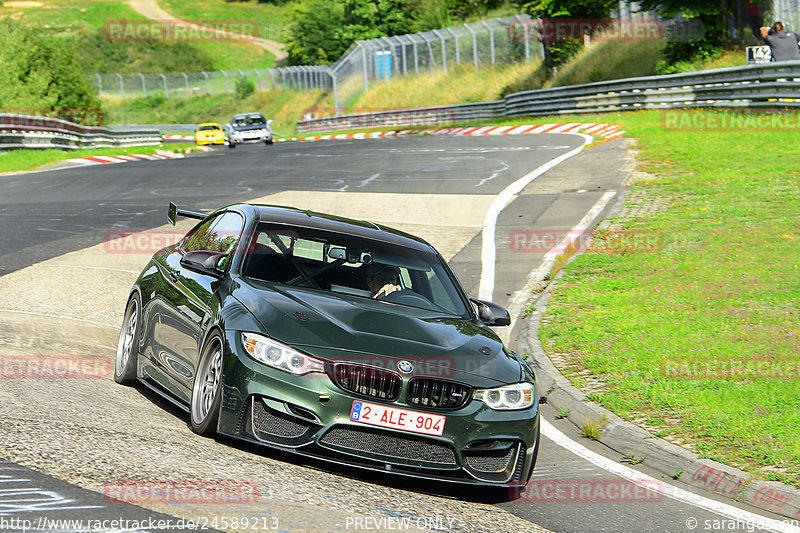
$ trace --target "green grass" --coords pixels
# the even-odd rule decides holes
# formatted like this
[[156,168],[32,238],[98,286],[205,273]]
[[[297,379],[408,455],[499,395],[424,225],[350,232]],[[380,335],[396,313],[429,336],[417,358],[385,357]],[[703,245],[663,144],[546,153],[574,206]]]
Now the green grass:
[[[70,34],[102,31],[110,21],[148,20],[131,8],[125,0],[38,0],[39,6],[21,7],[7,2],[0,7],[0,17],[13,17],[28,25],[50,28],[57,33]],[[199,54],[207,54],[211,59],[212,65],[200,65],[195,68],[183,66],[178,70],[197,71],[204,70],[261,69],[274,67],[275,59],[272,54],[257,46],[245,42],[214,41],[210,42],[193,42],[188,45],[199,50]],[[202,10],[192,16],[194,2],[174,2],[184,5],[180,15],[192,21],[211,20],[224,22],[234,20],[257,21],[263,37],[270,32],[275,33],[274,28],[279,28],[283,8],[253,3],[242,4],[220,1],[206,3],[218,5],[219,9],[213,12],[213,17],[201,17]],[[115,46],[131,49],[126,54],[136,56],[151,53],[147,43],[119,43]],[[174,59],[168,50],[158,50],[158,56],[163,56],[164,65],[160,70],[172,72],[170,64]],[[142,72],[159,71],[159,57],[151,57]],[[113,72],[133,72],[130,67],[125,69],[129,62],[118,62]],[[269,14],[258,18],[247,14],[253,11]],[[160,2],[161,6],[170,11],[170,7]],[[246,5],[251,9],[240,9]],[[87,53],[91,57],[97,54]]]
[[178,18],[197,22],[202,21],[245,21],[257,23],[259,30],[258,37],[281,42],[283,38],[282,32],[288,11],[287,6],[276,5],[271,3],[250,1],[246,2],[227,2],[223,0],[158,0],[159,6]]
[[107,123],[112,124],[159,124],[212,122],[227,123],[235,113],[247,111],[257,111],[274,120],[272,127],[277,133],[289,136],[296,134],[296,122],[307,110],[317,108],[323,96],[322,91],[295,91],[277,89],[266,92],[257,92],[245,98],[239,98],[232,93],[215,95],[165,99],[160,96],[132,99],[104,99]]
[[104,155],[108,156],[130,154],[140,154],[149,155],[154,154],[159,150],[167,150],[177,152],[183,152],[186,148],[196,146],[195,144],[181,144],[119,148],[88,149],[71,151],[55,150],[37,150],[27,149],[0,151],[0,174],[12,172],[39,170],[47,168],[61,161],[68,159]]
[[[539,334],[547,350],[569,355],[570,362],[601,376],[609,390],[594,399],[623,417],[647,416],[651,421],[663,420],[665,432],[692,443],[702,455],[746,468],[765,477],[800,484],[800,242],[800,157],[795,146],[796,133],[790,128],[680,131],[663,127],[660,112],[589,118],[622,124],[630,137],[638,138],[645,169],[657,177],[637,184],[635,189],[646,198],[670,198],[665,211],[626,225],[659,245],[642,249],[597,248],[570,263],[546,311],[551,322],[542,326]],[[722,113],[686,112],[697,118],[720,120]],[[789,114],[787,120],[800,121],[800,114]]]
[[37,5],[29,7],[16,7],[14,3],[4,2],[0,9],[0,17],[11,17],[19,20],[28,25],[34,25],[52,28],[56,31],[70,33],[83,29],[97,30],[104,27],[108,20],[146,20],[143,16],[138,14],[125,2],[118,0],[39,0]]

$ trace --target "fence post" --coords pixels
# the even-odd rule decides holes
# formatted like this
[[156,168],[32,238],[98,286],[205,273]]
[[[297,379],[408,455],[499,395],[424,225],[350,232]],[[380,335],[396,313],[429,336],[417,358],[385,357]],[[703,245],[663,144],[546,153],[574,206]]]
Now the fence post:
[[227,73],[223,70],[219,71],[223,74],[225,82],[225,94],[227,94],[229,93],[229,89],[228,78]]
[[275,78],[274,69],[268,69],[269,74],[270,72],[271,80],[271,90],[274,89],[275,83]]
[[189,89],[188,75],[184,72],[182,72],[180,73],[184,76],[186,93],[188,95],[190,94]]
[[118,77],[120,84],[120,89],[122,97],[123,98],[125,97],[124,82],[121,74],[117,73],[116,76]]
[[481,21],[482,25],[489,31],[490,39],[491,59],[491,63],[493,66],[496,62],[494,33],[486,21]]
[[459,40],[458,36],[455,31],[451,28],[446,28],[446,29],[455,39],[456,61],[457,65],[460,65],[460,51]]
[[142,82],[142,86],[143,96],[146,97],[147,95],[146,85],[146,81],[144,75],[145,74],[140,73],[138,74]]
[[254,69],[254,71],[257,77],[257,90],[260,91],[262,90],[261,85],[261,75],[258,69]]
[[441,39],[442,52],[443,68],[445,73],[447,73],[447,61],[446,50],[445,37],[437,30],[433,30],[433,33]]
[[477,70],[478,67],[477,43],[477,36],[475,31],[471,28],[469,24],[464,24],[464,25],[472,35],[473,47],[473,51],[474,65]]
[[328,67],[326,72],[330,75],[332,84],[332,89],[334,97],[334,114],[337,115],[339,111],[339,107],[338,88],[337,78],[335,72],[332,68]]
[[518,21],[523,26],[525,42],[525,52],[526,62],[530,62],[530,42],[529,25],[525,24],[525,19],[520,16],[522,15],[515,15],[512,19]]
[[397,37],[400,42],[403,53],[403,75],[406,76],[407,74],[407,47],[406,43],[404,43],[400,37],[399,35],[398,37]]
[[418,54],[417,42],[411,37],[410,37],[411,41],[412,39],[414,57],[415,71],[416,75],[417,74],[419,73]]
[[166,74],[160,73],[159,74],[162,78],[163,81],[165,98],[168,98],[168,92],[167,79],[165,75]]
[[362,51],[362,64],[364,83],[364,90],[366,93],[369,89],[368,75],[367,66],[367,57],[366,48],[364,45],[363,41],[359,41],[358,44]]
[[102,91],[102,79],[99,73],[94,74],[97,78],[98,86],[98,90],[99,96],[102,96],[103,92]]
[[210,91],[209,78],[208,74],[204,71],[200,72],[204,75],[206,87],[206,94],[209,95],[210,95]]
[[436,67],[434,53],[429,40],[423,35],[425,34],[420,34],[420,36],[422,36],[425,41],[428,51],[431,64],[435,69]]

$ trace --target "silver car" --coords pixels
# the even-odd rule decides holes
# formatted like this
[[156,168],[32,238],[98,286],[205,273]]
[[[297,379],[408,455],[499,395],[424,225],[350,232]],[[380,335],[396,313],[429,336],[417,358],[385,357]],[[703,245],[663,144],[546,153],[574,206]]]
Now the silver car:
[[273,144],[273,133],[270,126],[273,121],[267,119],[260,113],[254,112],[235,114],[230,121],[229,144],[229,148],[235,148],[237,144],[256,142],[263,142],[268,145]]

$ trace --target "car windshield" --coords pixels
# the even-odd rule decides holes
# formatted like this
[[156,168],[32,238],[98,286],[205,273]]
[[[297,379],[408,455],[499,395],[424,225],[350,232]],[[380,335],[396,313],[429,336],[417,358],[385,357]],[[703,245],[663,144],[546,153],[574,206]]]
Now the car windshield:
[[[245,277],[367,298],[375,298],[394,304],[405,305],[444,314],[464,317],[468,314],[460,292],[437,254],[347,235],[306,228],[291,228],[261,224],[254,234],[244,260],[242,272]],[[393,287],[389,294],[378,293],[387,284]]]
[[211,131],[220,130],[220,126],[208,125],[203,125],[198,128],[199,131]]
[[233,125],[238,127],[247,126],[262,126],[266,124],[264,117],[260,115],[249,115],[245,116],[236,117],[233,121]]

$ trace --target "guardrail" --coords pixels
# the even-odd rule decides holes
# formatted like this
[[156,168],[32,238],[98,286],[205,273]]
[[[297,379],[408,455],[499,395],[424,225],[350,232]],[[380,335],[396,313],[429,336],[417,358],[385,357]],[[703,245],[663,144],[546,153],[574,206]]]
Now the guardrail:
[[143,130],[112,130],[99,127],[85,126],[59,119],[47,117],[0,113],[0,149],[71,149],[157,145],[161,143],[161,133],[155,129]]
[[319,118],[297,121],[300,133],[328,131],[367,127],[430,125],[505,117],[535,116],[613,112],[648,109],[800,107],[800,60],[711,70],[661,76],[644,77],[521,92],[508,95],[502,100],[482,103],[397,110]]

